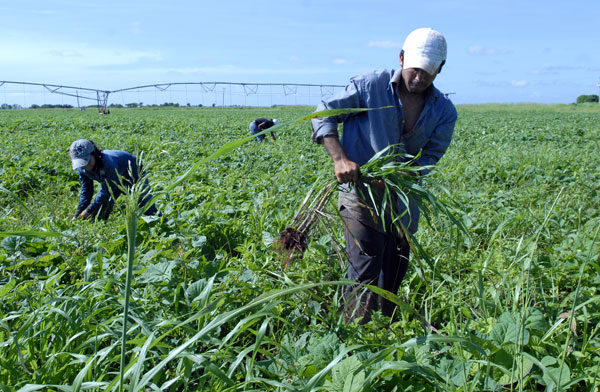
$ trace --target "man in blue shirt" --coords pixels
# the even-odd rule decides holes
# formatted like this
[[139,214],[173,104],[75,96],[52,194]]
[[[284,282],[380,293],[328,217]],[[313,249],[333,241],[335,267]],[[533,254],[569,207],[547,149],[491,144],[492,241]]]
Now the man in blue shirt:
[[[359,196],[357,189],[360,185],[360,167],[378,152],[391,145],[400,145],[405,152],[413,156],[422,153],[415,163],[420,166],[428,166],[436,164],[450,144],[457,115],[455,108],[449,99],[434,86],[433,82],[445,63],[447,50],[445,38],[438,32],[429,28],[422,28],[414,31],[407,36],[400,54],[400,70],[383,70],[353,77],[345,90],[319,104],[316,110],[351,108],[387,108],[312,120],[313,140],[323,145],[333,161],[335,174],[344,191],[340,192],[339,207],[345,222],[345,234],[348,257],[348,278],[362,284],[374,284],[396,294],[408,267],[409,244],[403,235],[392,230],[384,230],[379,223],[374,221],[372,211],[368,203]],[[381,310],[385,315],[392,316],[395,308],[394,304],[369,291],[365,292],[357,285],[346,289],[346,321],[357,319],[367,323],[373,310]],[[411,202],[407,213],[403,217],[403,224],[412,233],[417,232],[419,213],[418,206]],[[340,142],[337,128],[339,123],[343,123],[343,134]],[[402,204],[397,207],[404,212],[407,208]],[[347,183],[356,183],[354,187],[348,187]],[[428,174],[425,170],[420,175]]]
[[[112,211],[115,201],[122,192],[121,184],[126,187],[132,186],[138,179],[138,166],[135,156],[127,152],[115,150],[99,150],[92,141],[84,139],[74,141],[69,149],[73,169],[78,172],[81,185],[80,200],[75,213],[73,219],[79,218],[84,219],[90,218],[106,220]],[[144,185],[144,190],[139,205],[144,205],[153,197],[149,192],[149,185],[146,178]],[[92,202],[94,191],[94,181],[100,182],[101,186],[100,190]],[[157,213],[157,209],[154,204],[146,210],[145,215],[153,215]]]
[[[271,119],[271,120],[264,118],[259,118],[249,123],[249,130],[252,135],[256,135],[266,129],[270,128],[278,124],[278,119]],[[256,137],[256,141],[261,142],[263,141],[265,136],[264,135],[257,135]],[[274,141],[276,140],[274,132],[270,132],[271,137]]]

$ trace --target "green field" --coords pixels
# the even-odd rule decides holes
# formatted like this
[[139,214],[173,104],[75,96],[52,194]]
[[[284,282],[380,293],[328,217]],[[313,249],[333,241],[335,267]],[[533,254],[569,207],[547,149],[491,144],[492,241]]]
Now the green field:
[[[125,389],[131,391],[404,391],[600,391],[600,266],[598,238],[600,227],[600,105],[484,105],[458,107],[459,118],[450,150],[423,184],[449,205],[468,230],[464,234],[443,217],[422,224],[416,237],[429,259],[415,253],[398,296],[403,309],[394,320],[379,315],[366,325],[344,324],[341,295],[344,275],[335,245],[343,242],[343,225],[334,219],[315,226],[303,257],[295,257],[284,272],[288,258],[273,243],[290,223],[315,180],[333,177],[333,166],[323,147],[310,142],[310,123],[293,121],[314,111],[312,107],[135,109],[111,110],[111,115],[65,110],[2,110],[0,114],[0,391],[103,391]],[[71,222],[79,197],[79,183],[66,152],[72,140],[88,137],[102,148],[126,150],[144,158],[153,192],[163,195],[156,203],[163,216],[138,219],[130,290],[125,286],[128,273],[127,198],[122,196],[107,223]],[[171,188],[176,179],[227,143],[248,136],[248,123],[257,117],[274,117],[286,124],[277,131],[278,141],[252,142],[198,165],[181,183]],[[126,340],[122,336],[125,294],[130,293]],[[326,209],[335,212],[335,199]]]

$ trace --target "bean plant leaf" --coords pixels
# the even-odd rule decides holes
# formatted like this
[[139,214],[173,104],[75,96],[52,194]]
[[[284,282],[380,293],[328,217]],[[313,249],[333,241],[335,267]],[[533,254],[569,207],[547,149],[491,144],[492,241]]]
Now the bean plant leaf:
[[1,241],[0,244],[3,248],[10,252],[17,252],[21,245],[25,243],[25,238],[22,236],[14,235],[16,236],[8,236]]
[[439,362],[439,364],[436,368],[436,372],[449,383],[450,383],[457,387],[464,387],[467,380],[467,376],[470,372],[471,363],[468,361],[461,358],[442,358]]
[[561,361],[553,357],[549,356],[545,356],[540,362],[546,367],[543,370],[543,378],[546,384],[548,390],[555,390],[559,387],[563,386],[569,382],[571,378],[571,374],[569,366],[565,363],[561,364]]
[[538,331],[545,332],[548,328],[548,323],[542,311],[539,309],[531,307],[528,307],[526,313],[526,318],[524,323],[525,329],[532,331]]
[[363,390],[362,384],[364,383],[366,376],[365,371],[361,370],[362,364],[360,360],[355,356],[353,355],[339,362],[331,371],[331,380],[326,380],[323,386],[325,390],[335,392],[357,392]]
[[173,268],[177,266],[178,262],[175,260],[167,260],[154,264],[150,265],[137,279],[140,283],[161,282],[167,282],[171,280],[171,276]]
[[0,287],[0,298],[4,298],[16,285],[16,281],[15,279],[11,279],[5,284],[1,286]]
[[507,343],[510,343],[522,345],[526,345],[529,341],[530,333],[518,320],[511,312],[504,312],[499,318],[497,322],[494,326],[490,336],[493,341],[497,346],[501,346]]
[[262,234],[262,241],[264,245],[268,247],[268,246],[272,245],[275,240],[273,235],[270,233],[266,231],[263,231]]
[[205,245],[207,241],[207,237],[203,235],[197,235],[199,236],[194,236],[191,243],[194,248],[201,248]]
[[503,349],[500,349],[492,356],[491,361],[494,365],[493,371],[497,384],[508,385],[517,382],[530,372],[533,367],[533,362],[527,357],[511,354]]

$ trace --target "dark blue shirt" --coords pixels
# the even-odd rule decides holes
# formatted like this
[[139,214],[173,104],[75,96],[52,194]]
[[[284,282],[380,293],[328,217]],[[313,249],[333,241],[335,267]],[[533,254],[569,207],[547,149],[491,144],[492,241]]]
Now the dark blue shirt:
[[[74,217],[78,217],[81,212],[86,209],[93,215],[102,207],[107,207],[112,194],[115,200],[122,192],[120,184],[129,187],[138,180],[138,168],[135,156],[127,152],[115,150],[102,150],[102,165],[97,164],[95,170],[89,171],[82,168],[76,169],[79,175],[81,185],[80,200]],[[94,181],[100,182],[101,186],[100,190],[92,202],[92,198],[94,193]]]

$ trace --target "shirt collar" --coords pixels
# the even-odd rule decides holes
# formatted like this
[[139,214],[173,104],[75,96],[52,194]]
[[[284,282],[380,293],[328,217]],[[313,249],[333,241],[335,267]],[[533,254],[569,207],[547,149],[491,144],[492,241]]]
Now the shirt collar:
[[[397,92],[398,90],[399,92],[398,87],[401,82],[402,78],[401,71],[403,69],[398,69],[393,71],[393,74],[390,83],[392,85],[393,91]],[[426,101],[428,101],[432,98],[434,90],[434,84],[432,83],[427,89],[425,92],[426,96],[425,94]],[[436,97],[435,96],[434,100],[438,98]]]
[[391,83],[395,88],[400,82],[401,80],[401,69],[396,69],[398,70],[394,70],[393,73],[390,84]]

